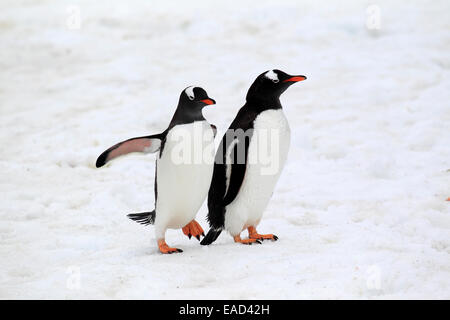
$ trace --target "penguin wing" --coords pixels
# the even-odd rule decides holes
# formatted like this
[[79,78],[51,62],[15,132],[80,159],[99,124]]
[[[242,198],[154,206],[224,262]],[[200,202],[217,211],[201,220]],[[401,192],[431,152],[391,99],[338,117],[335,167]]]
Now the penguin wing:
[[236,197],[242,185],[246,171],[246,166],[249,142],[253,134],[253,127],[253,122],[257,116],[256,112],[247,110],[244,105],[238,113],[222,139],[216,154],[212,181],[208,195],[208,220],[211,227],[216,229],[223,228],[226,212],[225,207],[231,203]]
[[96,166],[97,168],[101,167],[111,160],[118,157],[129,153],[136,152],[149,153],[153,153],[157,151],[161,148],[162,140],[162,135],[160,134],[153,135],[133,138],[120,142],[111,147],[102,153],[98,158],[96,162]]
[[246,137],[243,131],[237,134],[235,139],[231,142],[227,149],[225,156],[226,187],[226,193],[223,199],[223,205],[224,207],[231,203],[236,197],[240,189],[243,182],[246,171],[248,152],[249,141]]
[[[234,161],[235,156],[239,149],[239,140],[235,137],[230,137],[225,135],[220,144],[215,160],[212,180],[208,195],[208,220],[210,225],[213,229],[210,230],[223,228],[225,219],[225,207],[232,202],[238,193],[245,175],[245,164],[239,164]],[[210,244],[209,240],[202,243],[203,244]],[[211,238],[211,234],[209,232],[207,237]],[[212,233],[217,237],[219,233]]]

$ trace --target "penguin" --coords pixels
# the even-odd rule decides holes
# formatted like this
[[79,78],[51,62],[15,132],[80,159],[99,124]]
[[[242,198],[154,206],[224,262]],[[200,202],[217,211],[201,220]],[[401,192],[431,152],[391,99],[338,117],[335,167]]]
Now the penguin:
[[206,198],[212,177],[214,161],[214,140],[216,133],[216,127],[208,122],[203,116],[202,109],[206,106],[216,104],[215,100],[209,97],[204,88],[191,86],[183,90],[180,95],[178,105],[167,129],[161,133],[129,139],[116,144],[105,151],[99,156],[96,162],[96,168],[101,167],[113,159],[132,152],[151,153],[157,153],[154,188],[155,196],[155,209],[150,212],[134,213],[128,214],[129,218],[144,225],[154,224],[157,243],[160,252],[166,254],[182,252],[181,249],[170,247],[165,240],[165,230],[182,228],[183,233],[190,238],[194,236],[199,240],[204,231],[195,218],[197,212]]
[[[258,76],[249,89],[246,98],[246,103],[239,111],[222,139],[216,154],[212,181],[208,194],[208,219],[210,230],[200,243],[207,246],[215,241],[224,229],[228,231],[236,243],[248,244],[259,243],[263,240],[271,240],[276,241],[278,237],[272,234],[259,234],[256,229],[268,204],[287,157],[290,141],[290,128],[280,102],[280,95],[294,83],[306,80],[304,75],[290,75],[282,71],[276,69],[266,71]],[[249,239],[241,239],[240,234],[244,229],[248,230]]]

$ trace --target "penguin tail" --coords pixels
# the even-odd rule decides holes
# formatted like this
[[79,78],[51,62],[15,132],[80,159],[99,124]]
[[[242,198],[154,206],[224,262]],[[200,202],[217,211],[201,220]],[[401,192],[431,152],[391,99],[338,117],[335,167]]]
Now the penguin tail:
[[208,232],[206,236],[204,237],[200,243],[202,245],[209,245],[212,243],[218,238],[222,231],[222,229],[217,229],[211,228]]
[[155,220],[156,213],[154,209],[153,211],[149,212],[135,213],[128,214],[127,217],[141,224],[145,225],[154,224]]

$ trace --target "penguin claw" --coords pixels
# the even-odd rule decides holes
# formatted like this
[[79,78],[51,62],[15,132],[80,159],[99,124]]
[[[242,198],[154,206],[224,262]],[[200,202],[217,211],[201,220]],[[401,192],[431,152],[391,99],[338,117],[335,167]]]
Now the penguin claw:
[[198,240],[200,241],[200,235],[206,236],[204,235],[204,231],[202,228],[199,223],[194,220],[193,220],[181,229],[183,232],[190,240],[193,235]]
[[241,239],[239,235],[234,237],[234,241],[238,243],[241,243],[246,245],[250,245],[254,243],[258,243],[261,244],[261,243],[258,239],[252,238],[245,239]]
[[170,254],[179,252],[183,252],[181,249],[169,247],[165,241],[164,239],[160,239],[162,240],[158,240],[158,246],[161,253],[166,254]]
[[263,241],[268,240],[277,241],[278,239],[279,238],[275,235],[274,234],[272,238],[265,237],[267,238],[262,237],[258,238],[258,240]]
[[176,248],[167,248],[169,249],[161,250],[160,250],[162,254],[166,254],[181,253],[183,252],[183,250]]
[[260,240],[256,240],[252,242],[243,242],[243,244],[252,245],[253,243],[262,244],[262,242]]
[[275,235],[272,235],[272,237],[260,237],[256,239],[263,241],[268,240],[277,241],[278,239],[279,238]]
[[277,241],[278,239],[278,237],[276,235],[272,234],[261,234],[257,233],[256,228],[251,226],[251,227],[248,228],[249,234],[249,238],[252,239],[256,239],[264,241],[264,240],[268,240]]
[[169,254],[178,253],[182,253],[183,251],[183,250],[176,248],[169,248],[172,249],[166,252],[161,252],[164,254]]

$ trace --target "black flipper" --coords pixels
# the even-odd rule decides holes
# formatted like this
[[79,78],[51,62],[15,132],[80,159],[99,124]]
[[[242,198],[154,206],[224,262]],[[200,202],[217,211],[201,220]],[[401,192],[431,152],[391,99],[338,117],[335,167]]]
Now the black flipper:
[[[239,192],[245,176],[248,149],[250,140],[253,134],[253,123],[258,113],[250,110],[247,110],[245,105],[239,112],[222,139],[216,154],[212,180],[208,195],[208,214],[207,219],[212,229],[218,230],[224,228],[226,208],[236,197]],[[227,180],[227,172],[230,176]]]
[[141,224],[145,225],[154,224],[156,213],[154,209],[152,212],[132,213],[127,215],[129,218]]
[[222,231],[222,229],[210,229],[207,234],[200,243],[202,245],[209,245],[215,241],[218,238]]
[[[252,132],[248,131],[244,133],[244,131],[238,131],[235,140],[231,142],[235,145],[234,146],[231,151],[231,159],[226,159],[225,162],[225,170],[230,169],[230,177],[229,179],[226,193],[222,201],[222,204],[224,207],[228,205],[235,199],[238,194],[243,182],[246,171],[249,142],[251,138]],[[227,163],[230,161],[231,160],[231,163]]]

